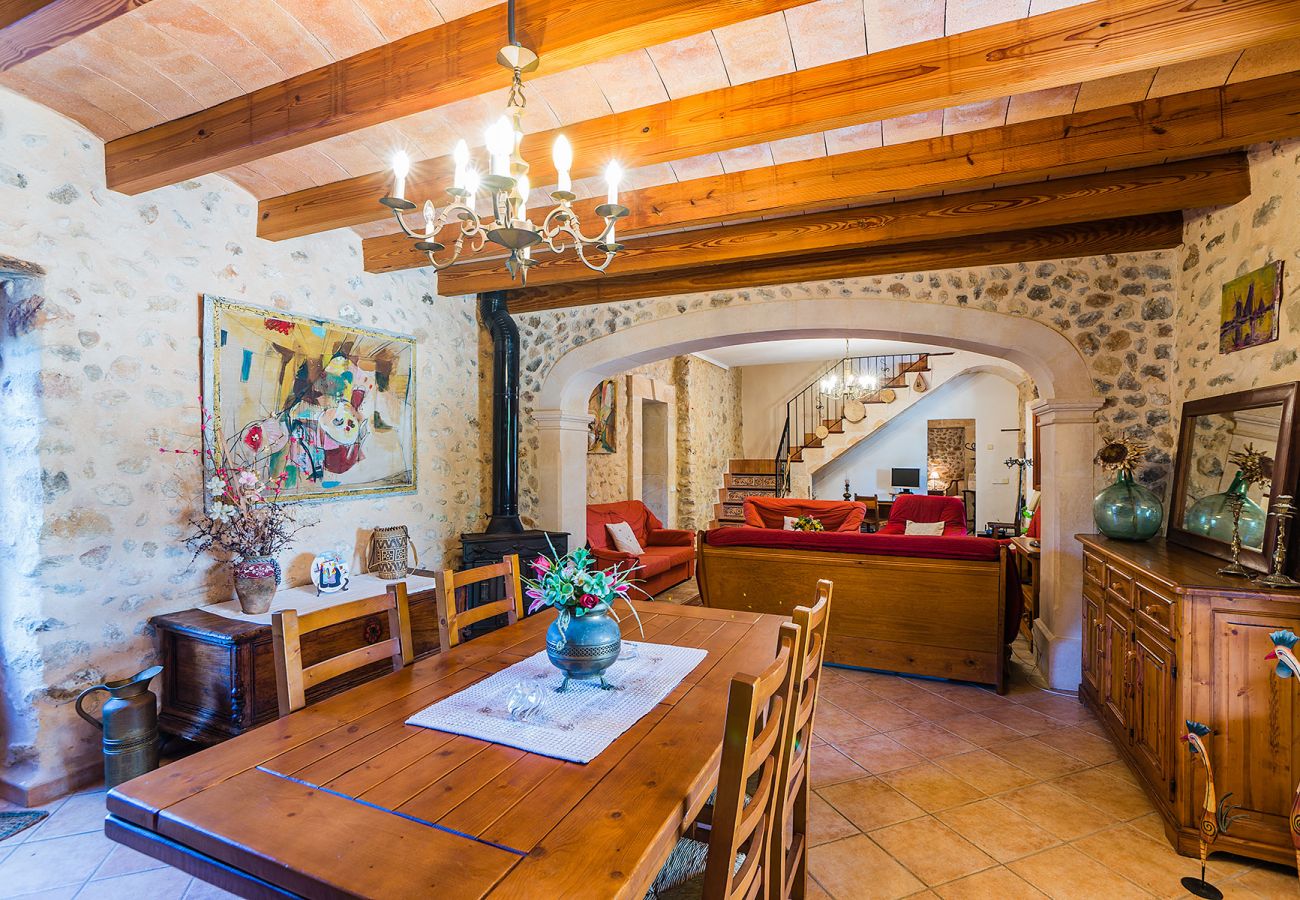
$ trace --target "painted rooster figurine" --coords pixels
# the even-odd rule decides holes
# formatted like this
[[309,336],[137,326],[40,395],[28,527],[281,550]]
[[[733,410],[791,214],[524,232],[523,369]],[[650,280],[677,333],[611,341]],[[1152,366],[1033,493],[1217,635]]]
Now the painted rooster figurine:
[[[1300,639],[1296,634],[1284,629],[1270,633],[1270,638],[1273,643],[1273,649],[1265,658],[1277,661],[1275,670],[1277,675],[1282,678],[1300,677],[1300,661],[1296,654],[1297,643]],[[1296,852],[1298,875],[1300,877],[1300,784],[1298,784],[1291,810],[1289,822],[1292,842]]]
[[1205,770],[1205,787],[1200,829],[1201,836],[1200,854],[1203,870],[1210,847],[1216,839],[1219,832],[1218,817],[1218,806],[1212,766],[1207,749],[1202,740],[1211,734],[1211,729],[1202,723],[1186,720],[1187,733],[1181,738],[1188,744],[1189,752],[1200,760]]

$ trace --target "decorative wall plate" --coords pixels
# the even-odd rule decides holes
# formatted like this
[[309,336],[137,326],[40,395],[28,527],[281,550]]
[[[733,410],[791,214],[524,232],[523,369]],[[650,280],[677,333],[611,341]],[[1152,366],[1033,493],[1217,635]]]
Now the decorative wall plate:
[[913,387],[914,390],[919,393],[923,393],[928,390],[929,385],[923,374],[918,374],[914,382]]
[[866,416],[866,411],[865,404],[858,400],[854,399],[850,399],[845,401],[843,408],[843,414],[845,419],[852,423],[861,422]]
[[887,404],[894,402],[897,396],[895,391],[889,388],[885,388],[879,392],[879,398]]
[[823,424],[816,426],[815,435],[820,439],[824,439],[828,437],[830,433],[828,428]]
[[318,595],[339,592],[347,589],[349,582],[350,567],[341,554],[334,551],[326,551],[313,559],[311,567],[311,575],[313,583],[317,589]]

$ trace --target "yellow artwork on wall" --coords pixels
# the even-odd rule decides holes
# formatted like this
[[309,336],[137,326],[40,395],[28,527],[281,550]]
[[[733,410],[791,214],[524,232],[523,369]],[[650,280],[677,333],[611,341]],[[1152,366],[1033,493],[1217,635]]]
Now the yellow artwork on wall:
[[1220,353],[1229,353],[1277,340],[1279,332],[1279,315],[1283,277],[1283,262],[1279,260],[1234,279],[1223,286],[1221,305]]

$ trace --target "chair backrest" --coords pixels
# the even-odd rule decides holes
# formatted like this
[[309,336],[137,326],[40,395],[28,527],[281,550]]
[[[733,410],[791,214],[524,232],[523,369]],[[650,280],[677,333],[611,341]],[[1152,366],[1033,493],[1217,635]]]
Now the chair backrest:
[[[736,675],[730,686],[722,753],[704,877],[704,896],[718,900],[753,900],[767,895],[769,887],[769,860],[767,851],[775,818],[779,775],[794,703],[794,657],[800,638],[799,626],[787,622],[781,626],[776,659],[760,676]],[[734,861],[739,853],[745,857],[738,869]]]
[[[394,672],[413,662],[413,649],[409,602],[405,582],[388,585],[386,594],[341,604],[301,615],[291,608],[273,613],[271,626],[276,674],[279,711],[282,716],[306,706],[306,689],[389,656],[392,660]],[[386,640],[358,648],[304,667],[301,644],[302,636],[336,624],[380,612],[388,612],[389,636]]]
[[865,510],[865,516],[864,521],[873,525],[879,525],[879,511],[880,513],[879,499],[877,495],[854,495],[854,501],[864,504]]
[[801,628],[795,655],[795,702],[778,787],[777,817],[769,850],[769,897],[773,900],[802,900],[806,892],[810,790],[809,755],[825,650],[833,585],[830,580],[822,579],[817,582],[815,603],[810,607],[796,607],[791,620]]
[[[461,629],[504,613],[511,625],[523,617],[522,600],[523,596],[518,555],[510,555],[498,563],[463,571],[445,570],[436,574],[436,602],[441,650],[445,652],[461,642]],[[469,609],[462,609],[457,599],[457,592],[469,586],[499,578],[504,580],[504,597]]]

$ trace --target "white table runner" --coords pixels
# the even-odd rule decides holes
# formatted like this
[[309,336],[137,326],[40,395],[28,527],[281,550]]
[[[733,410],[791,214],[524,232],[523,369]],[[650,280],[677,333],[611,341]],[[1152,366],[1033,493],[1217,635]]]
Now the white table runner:
[[[198,607],[203,611],[246,622],[270,625],[272,612],[293,608],[301,615],[348,602],[383,595],[389,585],[397,582],[384,580],[373,574],[350,575],[348,590],[318,596],[314,585],[310,584],[278,590],[274,597],[269,611],[261,614],[244,614],[237,600]],[[436,579],[409,574],[401,580],[406,582],[408,594],[435,588]]]
[[[544,650],[422,710],[407,720],[407,724],[440,730],[502,744],[533,753],[579,763],[589,762],[664,699],[708,654],[702,649],[636,642],[637,657],[617,660],[606,672],[606,679],[619,690],[601,690],[598,680],[586,681],[571,680],[567,692],[556,693],[564,675],[550,663]],[[514,721],[507,712],[507,701],[515,684],[538,681],[542,685],[542,708],[526,721]]]

